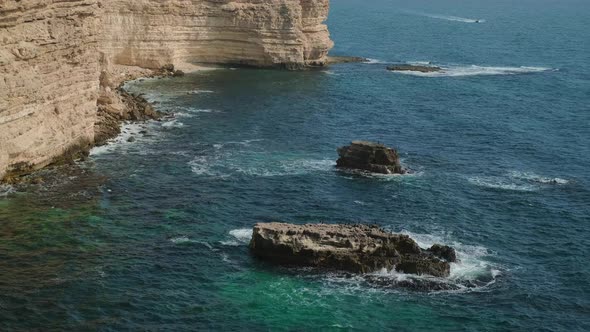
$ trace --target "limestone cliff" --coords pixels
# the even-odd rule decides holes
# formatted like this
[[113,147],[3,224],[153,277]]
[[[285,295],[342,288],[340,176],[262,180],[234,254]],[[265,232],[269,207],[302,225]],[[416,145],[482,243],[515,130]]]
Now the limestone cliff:
[[114,94],[115,85],[104,84],[116,65],[138,66],[144,68],[158,68],[166,64],[197,63],[219,63],[261,66],[278,66],[292,69],[325,64],[328,51],[332,46],[327,27],[323,24],[328,14],[330,0],[43,0],[0,0],[0,180],[7,174],[28,172],[52,162],[68,151],[83,149],[94,142],[97,118],[97,100],[104,111],[121,112],[122,103]]

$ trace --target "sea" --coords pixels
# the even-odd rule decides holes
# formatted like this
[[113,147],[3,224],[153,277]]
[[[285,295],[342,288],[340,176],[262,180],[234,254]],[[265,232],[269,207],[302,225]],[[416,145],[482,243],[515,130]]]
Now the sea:
[[[583,0],[442,0],[438,1],[332,0],[328,25],[335,44],[332,55],[366,57],[367,62],[339,64],[315,70],[291,71],[230,67],[193,73],[179,78],[147,79],[128,83],[125,88],[148,99],[166,116],[160,121],[124,124],[122,135],[92,152],[88,159],[77,163],[75,171],[42,171],[45,181],[26,190],[4,184],[0,188],[0,331],[590,331],[590,2]],[[267,222],[376,224],[391,231],[411,235],[424,249],[436,242],[455,247],[460,261],[452,264],[450,278],[419,277],[384,270],[364,275],[272,266],[254,259],[247,249],[254,223]],[[356,140],[372,140],[398,149],[403,166],[413,171],[407,175],[374,175],[336,170],[337,148]],[[416,64],[442,67],[443,71],[432,73],[386,71],[389,64]]]

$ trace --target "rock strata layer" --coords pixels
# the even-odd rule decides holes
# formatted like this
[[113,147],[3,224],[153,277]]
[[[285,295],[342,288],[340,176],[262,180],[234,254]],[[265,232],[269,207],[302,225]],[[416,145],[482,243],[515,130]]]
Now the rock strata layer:
[[420,248],[416,242],[407,235],[389,233],[375,226],[357,225],[314,224],[300,225],[281,223],[259,223],[254,226],[250,249],[253,255],[263,260],[282,265],[307,266],[360,273],[370,273],[384,268],[389,270],[394,269],[399,272],[421,275],[429,275],[439,277],[448,277],[450,272],[450,263],[456,261],[455,250],[447,246],[437,245],[427,250]]
[[387,174],[405,174],[406,172],[401,166],[397,152],[393,149],[377,143],[361,141],[353,141],[351,145],[342,147],[338,149],[339,158],[337,161],[337,167],[342,168],[363,170],[374,173]]
[[[107,117],[126,119],[130,111],[124,110],[127,98],[118,96],[117,89],[123,78],[130,79],[138,76],[120,75],[119,67],[124,66],[157,69],[169,64],[206,63],[239,64],[255,66],[273,66],[294,69],[327,64],[327,52],[333,46],[325,23],[329,8],[329,0],[66,0],[0,0],[0,179],[38,169],[57,160],[67,151],[86,150],[97,141],[104,140],[105,134],[100,125]],[[175,76],[182,76],[182,71],[174,71]]]

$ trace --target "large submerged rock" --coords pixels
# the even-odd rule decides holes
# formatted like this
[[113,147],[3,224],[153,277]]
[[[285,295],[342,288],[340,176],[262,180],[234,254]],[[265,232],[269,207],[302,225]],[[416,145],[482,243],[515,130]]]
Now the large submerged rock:
[[404,64],[400,65],[396,65],[388,66],[387,69],[391,71],[413,71],[417,72],[426,73],[437,72],[442,71],[442,68],[434,66],[409,65],[405,65]]
[[338,149],[339,158],[337,161],[337,167],[343,168],[363,170],[375,173],[388,174],[405,174],[406,172],[401,166],[397,152],[393,149],[381,144],[363,141],[353,141],[351,145],[342,147]]
[[389,233],[376,226],[355,225],[317,224],[298,225],[283,223],[259,223],[254,226],[253,235],[250,245],[250,249],[253,255],[263,260],[282,265],[306,266],[361,273],[369,273],[385,268],[389,270],[394,269],[399,272],[421,275],[430,275],[438,277],[447,277],[450,272],[450,263],[456,261],[455,250],[447,246],[436,245],[427,250],[420,248],[416,242],[407,235]]

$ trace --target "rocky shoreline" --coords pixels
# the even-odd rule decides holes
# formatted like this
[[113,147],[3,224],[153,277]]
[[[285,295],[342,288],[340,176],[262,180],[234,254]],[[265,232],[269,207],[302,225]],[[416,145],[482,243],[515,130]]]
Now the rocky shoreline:
[[11,184],[21,184],[26,185],[44,183],[43,178],[38,171],[48,168],[62,168],[62,166],[75,166],[75,162],[85,160],[89,155],[90,149],[107,144],[109,140],[121,134],[121,125],[126,121],[141,122],[160,119],[165,115],[156,110],[143,96],[130,93],[123,88],[126,83],[137,79],[148,78],[179,77],[186,75],[183,71],[175,69],[174,65],[170,64],[156,70],[122,66],[118,66],[113,70],[118,76],[104,70],[100,77],[100,96],[97,101],[97,119],[94,126],[94,141],[85,141],[69,147],[64,153],[49,161],[41,167],[37,167],[27,164],[18,165],[4,175],[0,183]]

